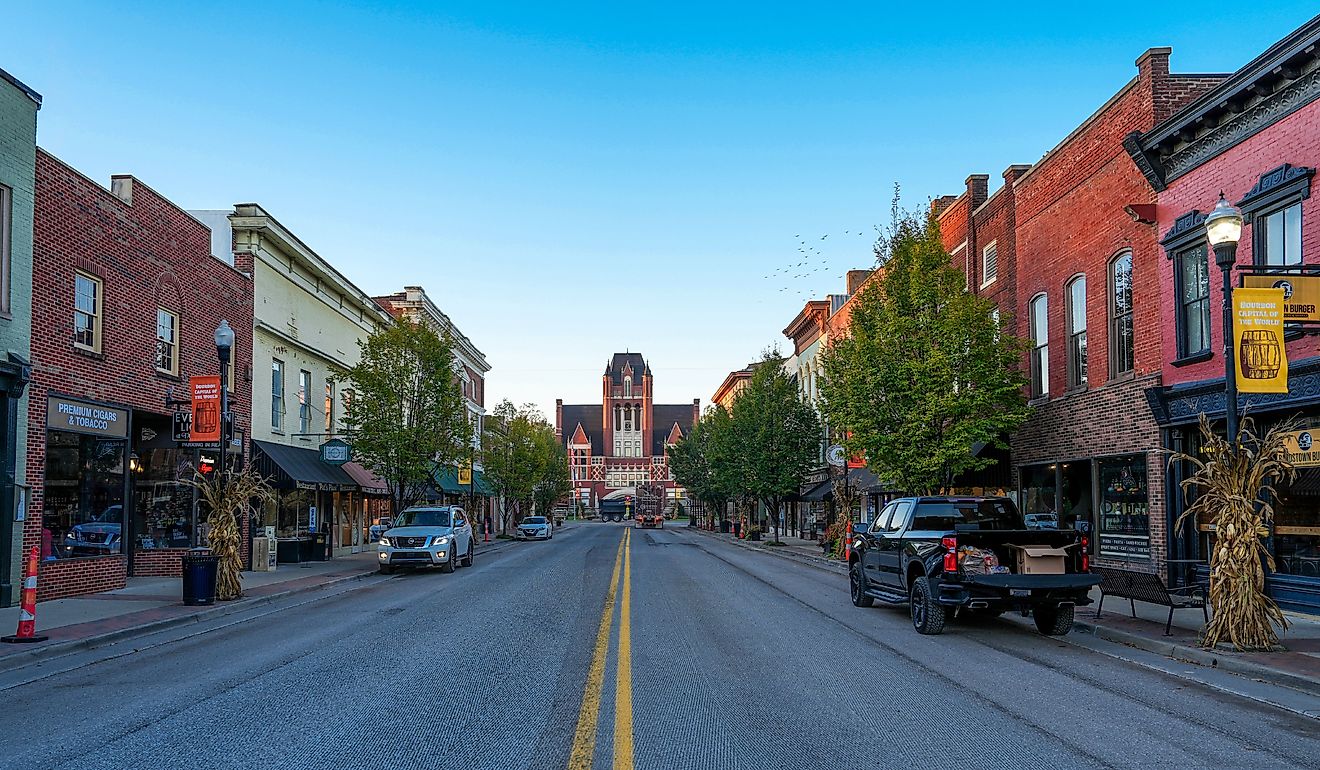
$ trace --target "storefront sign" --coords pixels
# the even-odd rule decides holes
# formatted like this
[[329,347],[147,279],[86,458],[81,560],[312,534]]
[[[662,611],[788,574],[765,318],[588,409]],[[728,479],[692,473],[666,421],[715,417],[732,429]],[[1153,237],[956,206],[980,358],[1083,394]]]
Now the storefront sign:
[[472,467],[470,463],[465,463],[458,468],[457,477],[457,484],[464,486],[470,486],[472,483]]
[[195,376],[190,379],[192,406],[191,428],[188,441],[198,443],[219,443],[221,439],[221,396],[219,376]]
[[1233,292],[1234,350],[1236,360],[1237,386],[1242,393],[1288,393],[1287,375],[1288,369],[1284,338],[1284,290],[1277,288],[1240,288]]
[[1310,275],[1291,274],[1287,275],[1243,275],[1243,286],[1249,288],[1265,288],[1282,289],[1284,298],[1283,315],[1285,322],[1320,323],[1320,275]]
[[117,438],[126,438],[129,420],[127,410],[83,402],[52,395],[48,399],[48,428],[52,429]]
[[331,439],[320,446],[320,458],[322,462],[332,465],[343,465],[351,459],[351,445],[340,439]]
[[1320,437],[1320,429],[1314,433],[1310,430],[1300,430],[1286,433],[1283,435],[1288,461],[1296,467],[1320,467],[1320,446],[1315,445],[1314,441]]
[[308,510],[309,512],[309,517],[308,532],[315,532],[317,529],[317,510],[316,506],[309,506]]

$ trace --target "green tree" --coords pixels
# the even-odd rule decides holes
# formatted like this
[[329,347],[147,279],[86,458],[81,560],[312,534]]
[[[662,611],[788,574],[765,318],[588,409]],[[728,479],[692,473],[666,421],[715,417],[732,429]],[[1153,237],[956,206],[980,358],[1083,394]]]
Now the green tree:
[[392,510],[395,515],[420,501],[433,480],[434,467],[455,464],[469,455],[472,429],[455,369],[455,359],[450,342],[428,327],[404,319],[396,319],[394,323],[378,330],[360,343],[361,360],[347,373],[355,394],[345,418],[346,432],[353,445],[355,458],[390,484]]
[[1025,380],[1019,368],[1026,343],[1001,331],[994,304],[967,291],[964,273],[953,267],[933,218],[898,213],[896,202],[894,224],[877,247],[880,274],[864,287],[852,310],[850,336],[836,341],[822,354],[821,407],[828,422],[844,436],[843,444],[853,454],[861,454],[880,477],[896,482],[906,493],[931,494],[948,488],[958,474],[987,466],[992,460],[974,457],[970,449],[979,442],[998,445],[1029,416],[1024,397]]
[[742,487],[753,498],[763,503],[771,513],[775,541],[779,539],[779,512],[784,499],[797,491],[806,475],[819,464],[822,427],[814,407],[801,399],[796,381],[784,371],[783,359],[774,352],[766,351],[744,390],[733,401],[730,434],[718,453],[727,480],[731,483],[730,466],[742,477]]
[[483,442],[483,467],[486,478],[500,499],[499,514],[499,530],[504,532],[512,516],[519,519],[535,505],[541,512],[550,515],[554,502],[571,489],[566,453],[556,438],[552,427],[541,413],[531,403],[517,409],[509,400],[503,400],[492,412]]

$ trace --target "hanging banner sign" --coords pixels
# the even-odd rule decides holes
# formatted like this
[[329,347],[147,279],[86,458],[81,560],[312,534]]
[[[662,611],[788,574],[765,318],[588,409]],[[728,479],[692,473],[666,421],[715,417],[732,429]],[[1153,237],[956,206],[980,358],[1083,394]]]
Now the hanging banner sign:
[[1285,322],[1294,323],[1320,323],[1320,275],[1289,274],[1285,275],[1243,275],[1243,286],[1249,288],[1270,288],[1283,290],[1283,317]]
[[1320,430],[1313,434],[1311,430],[1299,430],[1283,434],[1285,449],[1288,461],[1296,467],[1320,467],[1320,446],[1314,445],[1315,438],[1320,437]]
[[219,443],[221,439],[221,429],[220,376],[195,376],[190,379],[192,410],[192,417],[189,441],[196,442]]
[[1233,317],[1234,345],[1237,386],[1242,393],[1288,393],[1288,370],[1284,337],[1284,290],[1279,288],[1239,288],[1233,292]]
[[457,473],[457,483],[463,486],[472,485],[472,467],[470,463],[466,463],[459,467]]

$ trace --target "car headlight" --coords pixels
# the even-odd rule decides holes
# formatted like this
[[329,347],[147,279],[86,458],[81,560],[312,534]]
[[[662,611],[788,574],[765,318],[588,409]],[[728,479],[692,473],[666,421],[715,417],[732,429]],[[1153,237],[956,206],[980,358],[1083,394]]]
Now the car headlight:
[[447,536],[436,536],[432,538],[431,545],[434,546],[439,546],[448,545],[450,538]]
[[389,538],[385,537],[380,537],[379,542],[380,546],[385,547],[392,547],[392,544]]

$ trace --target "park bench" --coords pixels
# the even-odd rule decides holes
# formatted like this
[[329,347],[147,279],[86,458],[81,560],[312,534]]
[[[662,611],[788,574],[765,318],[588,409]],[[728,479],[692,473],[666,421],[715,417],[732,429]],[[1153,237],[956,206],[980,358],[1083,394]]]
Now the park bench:
[[1171,589],[1166,586],[1157,574],[1117,568],[1093,566],[1092,571],[1103,578],[1099,588],[1101,596],[1095,617],[1100,617],[1105,597],[1110,595],[1130,600],[1132,617],[1136,618],[1135,605],[1136,600],[1168,607],[1170,612],[1166,623],[1165,636],[1171,635],[1171,626],[1174,610],[1202,608],[1204,620],[1208,623],[1208,612],[1206,599],[1200,585]]

